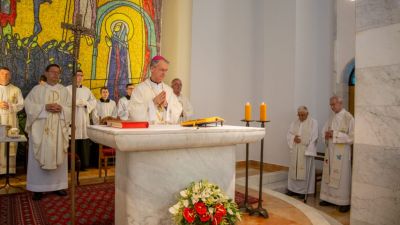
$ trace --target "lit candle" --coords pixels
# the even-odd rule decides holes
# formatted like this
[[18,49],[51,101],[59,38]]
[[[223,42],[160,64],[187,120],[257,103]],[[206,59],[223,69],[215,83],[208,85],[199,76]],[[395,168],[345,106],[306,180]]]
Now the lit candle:
[[263,101],[260,106],[260,121],[267,121],[267,112],[266,114],[267,107],[265,103]]
[[246,121],[250,121],[251,119],[251,106],[249,102],[248,101],[245,105],[245,119]]

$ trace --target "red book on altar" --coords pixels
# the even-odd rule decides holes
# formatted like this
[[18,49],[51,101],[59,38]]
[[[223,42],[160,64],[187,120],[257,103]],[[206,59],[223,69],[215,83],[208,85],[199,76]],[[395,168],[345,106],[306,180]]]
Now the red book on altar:
[[109,126],[117,128],[147,128],[149,127],[149,123],[148,122],[132,121],[109,121],[110,125]]

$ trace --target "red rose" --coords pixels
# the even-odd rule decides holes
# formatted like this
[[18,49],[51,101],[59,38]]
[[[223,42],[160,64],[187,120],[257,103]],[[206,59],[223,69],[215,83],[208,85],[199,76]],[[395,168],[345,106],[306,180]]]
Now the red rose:
[[196,211],[199,215],[203,215],[203,214],[207,213],[207,209],[206,205],[202,202],[197,202],[194,206],[194,207],[196,210]]
[[200,218],[201,222],[205,222],[209,221],[211,217],[209,213],[205,213],[201,215],[200,214]]
[[221,223],[222,219],[222,217],[215,215],[214,216],[212,220],[212,225],[219,225]]
[[183,212],[183,215],[187,222],[189,223],[193,223],[195,219],[195,214],[194,209],[189,208],[185,208]]
[[217,217],[221,217],[221,218],[225,216],[226,214],[226,210],[223,205],[224,204],[217,204],[215,207],[216,213],[215,211],[215,216]]

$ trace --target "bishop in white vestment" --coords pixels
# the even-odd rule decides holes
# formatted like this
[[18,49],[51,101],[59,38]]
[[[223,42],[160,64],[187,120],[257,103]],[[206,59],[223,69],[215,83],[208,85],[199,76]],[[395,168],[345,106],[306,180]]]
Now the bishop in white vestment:
[[[20,89],[14,85],[10,84],[11,74],[10,70],[6,67],[0,67],[0,125],[8,125],[14,128],[19,128],[19,125],[17,117],[17,112],[23,109],[24,100]],[[9,143],[9,173],[13,175],[16,171],[16,163],[17,143]],[[5,143],[0,143],[0,174],[5,174],[6,172],[7,155],[6,154]]]
[[47,84],[35,86],[28,95],[25,100],[25,107],[27,115],[26,125],[25,129],[29,136],[28,168],[27,171],[27,189],[34,192],[33,200],[40,200],[42,196],[41,192],[58,191],[57,194],[66,196],[66,192],[61,190],[68,188],[68,160],[67,156],[69,143],[69,131],[71,116],[71,97],[67,89],[58,83],[60,74],[60,67],[55,64],[51,64],[46,69]]
[[171,81],[171,86],[174,92],[182,106],[182,112],[181,117],[183,121],[184,121],[188,120],[192,118],[194,114],[194,110],[188,98],[187,98],[181,93],[182,87],[182,83],[180,79],[178,78],[176,78]]
[[288,189],[290,194],[291,192],[302,195],[314,193],[315,187],[315,171],[314,156],[316,156],[317,147],[316,147],[318,136],[318,124],[316,120],[308,116],[308,109],[304,106],[298,107],[298,120],[291,123],[290,128],[287,135],[287,139],[290,150],[290,163],[288,181]]
[[[84,170],[89,167],[90,157],[89,142],[89,138],[87,134],[87,128],[90,124],[90,114],[96,107],[97,100],[92,93],[90,89],[82,85],[83,78],[83,72],[79,69],[76,74],[77,87],[76,92],[76,106],[75,125],[76,127],[75,134],[78,157],[79,155],[81,162],[81,169]],[[72,85],[68,85],[67,88],[72,97]]]
[[132,83],[128,83],[127,85],[126,83],[126,96],[123,97],[119,99],[117,109],[118,107],[118,115],[119,119],[124,120],[128,120],[129,118],[129,111],[128,107],[131,96],[134,89],[134,85]]
[[151,77],[138,85],[136,87],[131,97],[129,107],[130,118],[135,121],[147,121],[153,124],[175,124],[179,122],[179,119],[182,112],[182,106],[173,92],[172,88],[165,84],[163,81],[168,70],[168,66],[169,62],[162,56],[155,56],[152,60],[150,65],[151,73]]
[[320,198],[322,201],[319,205],[326,205],[326,203],[331,203],[340,206],[338,211],[345,212],[349,210],[351,189],[351,154],[354,135],[354,117],[342,107],[342,98],[335,96],[330,98],[330,105],[333,112],[329,119],[324,126],[322,131],[325,141],[326,146],[325,157],[323,165],[323,174],[321,188]]
[[108,98],[109,96],[109,91],[106,87],[102,87],[100,90],[101,94],[101,98],[97,101],[96,108],[93,113],[93,120],[94,124],[100,124],[100,121],[105,118],[110,117],[116,118],[117,116],[117,110],[115,101],[112,100]]

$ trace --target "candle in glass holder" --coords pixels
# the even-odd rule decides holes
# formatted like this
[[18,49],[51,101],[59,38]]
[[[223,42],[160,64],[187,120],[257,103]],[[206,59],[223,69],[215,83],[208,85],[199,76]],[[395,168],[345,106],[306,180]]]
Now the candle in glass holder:
[[250,121],[251,119],[251,106],[249,102],[248,101],[245,105],[245,119],[246,121]]
[[265,103],[263,101],[260,106],[260,121],[267,121],[267,112],[266,114],[267,107]]

